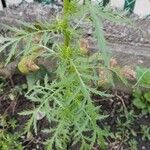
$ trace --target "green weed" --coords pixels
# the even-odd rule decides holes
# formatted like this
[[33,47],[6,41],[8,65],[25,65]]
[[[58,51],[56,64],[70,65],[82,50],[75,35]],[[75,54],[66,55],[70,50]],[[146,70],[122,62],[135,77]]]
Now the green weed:
[[150,138],[150,127],[149,127],[145,125],[141,125],[141,130],[142,136],[142,140],[148,140],[149,142]]
[[[112,21],[118,21],[118,16],[114,17],[111,13],[108,13],[87,1],[85,3],[81,8],[75,1],[64,0],[62,16],[56,20],[51,24],[47,22],[43,23],[41,22],[32,24],[18,21],[22,26],[22,28],[17,28],[3,25],[16,34],[14,36],[0,39],[2,45],[0,49],[1,53],[7,48],[11,49],[7,57],[5,65],[14,60],[19,59],[18,69],[27,76],[28,91],[25,95],[28,100],[36,103],[35,107],[30,110],[25,110],[18,114],[23,115],[29,115],[30,118],[26,124],[25,133],[29,133],[34,129],[35,134],[38,134],[37,122],[45,117],[52,126],[50,128],[43,131],[49,134],[49,138],[46,143],[46,149],[50,150],[54,148],[67,150],[68,144],[71,146],[79,144],[81,150],[93,149],[96,143],[101,149],[106,149],[107,144],[105,140],[111,133],[104,127],[99,128],[97,122],[108,117],[100,113],[100,107],[96,106],[91,98],[93,94],[97,95],[110,97],[111,95],[105,93],[105,92],[97,90],[99,78],[103,78],[103,76],[99,76],[98,69],[101,68],[108,69],[110,56],[103,33],[103,29],[102,18],[111,20]],[[88,50],[86,46],[80,47],[80,39],[82,36],[83,29],[79,32],[77,31],[72,22],[74,19],[85,20],[93,24],[94,28],[93,37],[97,37],[98,49],[97,56],[96,54],[93,60],[93,55],[88,55]],[[55,65],[42,71],[40,71],[40,66],[37,62],[38,58],[42,58],[55,61]],[[101,56],[102,60],[98,60]],[[78,26],[79,22],[75,26]],[[21,49],[19,47],[21,43]],[[62,39],[64,40],[57,40]]]
[[144,114],[150,113],[150,94],[149,90],[150,86],[150,69],[137,67],[137,82],[135,86],[133,87],[136,87],[133,93],[134,99],[133,104],[139,109],[141,109]]
[[11,129],[12,130],[14,130],[16,128],[17,124],[15,120],[9,120],[9,122],[6,118],[6,116],[2,115],[4,116],[0,116],[0,149],[3,150],[12,150],[16,149],[17,150],[21,150],[23,149],[22,145],[19,141],[19,139],[20,135],[16,133],[14,134],[13,134],[7,131]]

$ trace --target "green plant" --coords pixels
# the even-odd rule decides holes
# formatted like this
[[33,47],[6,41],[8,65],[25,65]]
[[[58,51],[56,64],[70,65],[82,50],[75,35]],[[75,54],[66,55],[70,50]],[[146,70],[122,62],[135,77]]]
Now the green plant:
[[0,130],[0,149],[3,150],[12,150],[10,149],[14,150],[13,149],[20,150],[24,149],[23,148],[20,142],[19,141],[19,135],[15,134],[11,134],[4,132],[2,133]]
[[136,70],[137,77],[135,78],[137,78],[137,82],[135,86],[134,87],[138,85],[141,87],[150,88],[150,69],[148,68],[137,67]]
[[[63,25],[62,32],[64,36],[64,43],[61,45],[57,45],[54,50],[54,57],[56,57],[58,65],[55,71],[57,78],[49,83],[47,76],[46,75],[44,82],[44,86],[39,83],[30,90],[26,95],[27,98],[37,102],[40,104],[33,110],[25,111],[19,114],[26,115],[32,115],[27,127],[27,131],[31,130],[30,129],[29,123],[34,125],[35,132],[37,133],[37,129],[36,125],[37,119],[37,114],[40,112],[44,112],[47,119],[55,125],[53,128],[48,130],[52,135],[47,142],[47,149],[52,149],[53,145],[58,149],[67,149],[67,144],[71,142],[73,145],[77,143],[81,145],[81,149],[89,149],[93,148],[95,143],[99,144],[103,149],[105,145],[105,141],[104,138],[109,135],[106,131],[98,127],[97,120],[107,117],[99,114],[99,108],[94,105],[91,98],[91,93],[98,94],[102,96],[106,96],[108,95],[95,89],[96,88],[91,87],[91,82],[98,82],[98,75],[94,74],[93,69],[97,67],[97,63],[91,62],[87,56],[85,56],[79,48],[75,47],[71,44],[72,35],[70,33],[71,31],[68,18],[69,16],[68,11],[70,3],[68,0],[64,0],[64,8]],[[94,20],[96,25],[96,20]],[[87,135],[90,134],[90,136]]]
[[129,141],[129,145],[131,150],[138,150],[137,146],[138,144],[139,143],[135,140],[133,139]]
[[[56,18],[53,24],[47,23],[48,22],[32,24],[20,22],[24,28],[23,29],[13,28],[3,25],[16,33],[16,37],[6,38],[1,38],[2,45],[0,52],[4,51],[6,47],[11,47],[6,61],[6,65],[14,59],[19,58],[20,60],[18,66],[19,69],[22,73],[27,75],[28,87],[28,91],[25,96],[30,100],[35,103],[35,107],[30,110],[26,110],[18,114],[21,115],[29,115],[30,117],[25,128],[25,132],[31,132],[32,126],[36,135],[38,133],[37,122],[45,116],[51,125],[51,128],[43,131],[49,133],[49,138],[46,143],[48,150],[55,148],[58,149],[67,149],[68,145],[72,145],[79,144],[81,150],[94,148],[96,143],[101,149],[105,149],[106,145],[106,141],[105,140],[107,136],[112,135],[103,127],[99,128],[97,122],[108,117],[100,113],[100,107],[96,106],[95,105],[91,98],[93,94],[102,96],[111,96],[102,91],[97,90],[99,78],[97,71],[100,68],[107,69],[109,66],[109,56],[103,32],[103,28],[101,18],[108,19],[116,21],[119,18],[113,19],[112,13],[108,13],[87,1],[84,6],[80,6],[74,1],[64,0],[63,15],[57,20]],[[83,19],[93,23],[95,30],[94,35],[97,39],[99,49],[96,55],[88,56],[88,54],[83,52],[83,49],[88,52],[88,47],[82,47],[81,49],[79,39],[83,37],[82,32],[77,31],[78,26]],[[48,70],[42,75],[42,79],[38,77],[39,81],[35,80],[35,76],[40,67],[36,60],[40,57],[43,57],[49,60],[53,59],[56,63],[52,69],[52,78]],[[74,26],[73,20],[77,19],[81,20]],[[18,48],[18,43],[23,43],[21,49]],[[60,36],[63,40],[57,40]],[[99,59],[101,56],[101,62]],[[38,117],[42,115],[42,118]]]
[[[134,99],[133,103],[137,108],[141,109],[144,114],[149,113],[150,113],[150,92],[148,91],[150,87],[150,69],[137,67],[137,82],[135,86],[134,86],[135,88],[133,93]],[[138,84],[138,88],[137,86]],[[144,91],[143,89],[144,87]]]
[[16,128],[17,124],[15,120],[11,120],[7,121],[6,116],[0,116],[0,149],[3,150],[11,150],[15,149],[17,150],[21,150],[23,149],[22,145],[19,141],[19,139],[20,135],[16,133],[14,134],[13,134],[7,131],[11,129],[14,130]]
[[134,98],[133,101],[134,99],[133,104],[139,109],[141,109],[143,114],[145,114],[150,113],[150,92],[146,92],[142,93],[138,88],[137,90],[135,90],[133,94]]
[[117,112],[120,114],[122,114],[117,118],[116,131],[115,129],[114,139],[121,141],[122,144],[124,144],[128,142],[131,137],[136,137],[137,134],[136,133],[132,127],[135,119],[136,117],[133,110],[132,110],[128,112],[125,106],[125,108],[120,107],[122,108]]
[[142,135],[142,140],[148,140],[149,142],[150,138],[150,127],[149,127],[145,125],[141,125],[141,132],[143,136]]

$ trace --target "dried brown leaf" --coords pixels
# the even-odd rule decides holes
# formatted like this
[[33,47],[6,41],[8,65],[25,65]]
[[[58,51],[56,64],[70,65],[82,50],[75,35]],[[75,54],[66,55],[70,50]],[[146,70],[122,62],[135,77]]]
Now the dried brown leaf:
[[28,60],[30,61],[26,62],[26,67],[27,65],[28,70],[34,72],[40,69],[41,68],[37,65],[36,64],[33,60]]
[[79,47],[80,45],[81,52],[84,54],[88,54],[89,50],[88,51],[89,46],[89,43],[87,39],[81,39],[80,42]]
[[115,58],[111,58],[110,61],[110,67],[113,68],[118,66],[118,63],[116,59]]
[[136,78],[136,72],[129,66],[124,66],[122,70],[122,75],[126,78],[130,80],[135,80]]

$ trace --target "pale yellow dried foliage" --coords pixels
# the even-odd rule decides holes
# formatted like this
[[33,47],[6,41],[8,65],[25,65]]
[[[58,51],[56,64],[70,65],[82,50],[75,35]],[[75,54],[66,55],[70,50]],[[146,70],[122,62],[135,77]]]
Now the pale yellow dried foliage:
[[82,53],[84,54],[88,54],[89,50],[89,41],[86,39],[82,38],[81,40],[80,38],[79,46],[81,50]]
[[129,66],[124,66],[122,70],[122,75],[126,78],[130,80],[135,80],[136,78],[136,72]]

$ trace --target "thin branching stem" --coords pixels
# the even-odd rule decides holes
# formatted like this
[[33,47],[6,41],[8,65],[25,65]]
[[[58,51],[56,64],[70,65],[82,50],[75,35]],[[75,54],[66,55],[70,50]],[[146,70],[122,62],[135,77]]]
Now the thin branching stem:
[[69,4],[70,4],[69,0],[64,0],[63,3],[63,18],[64,28],[63,32],[64,38],[64,47],[69,47],[70,41],[70,37],[68,31],[69,25],[68,16]]

